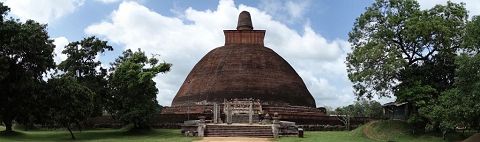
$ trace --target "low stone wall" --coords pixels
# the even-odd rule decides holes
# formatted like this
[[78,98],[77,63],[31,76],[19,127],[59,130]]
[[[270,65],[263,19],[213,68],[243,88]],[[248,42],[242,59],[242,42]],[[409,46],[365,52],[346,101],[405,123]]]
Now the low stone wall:
[[[302,115],[288,116],[284,116],[280,115],[280,120],[290,121],[295,122],[300,125],[328,125],[332,126],[339,125],[344,125],[342,121],[336,116],[316,116]],[[370,121],[371,121],[371,119],[367,117],[352,117],[350,120],[350,124],[353,125],[358,125],[366,123]]]
[[[302,128],[307,131],[342,131],[346,130],[346,127],[342,125],[300,125],[297,127]],[[361,125],[351,125],[350,128],[350,130],[352,130],[360,126]]]
[[326,116],[325,112],[323,110],[315,108],[300,106],[291,106],[287,107],[281,106],[263,106],[263,108],[264,112],[268,113],[271,115],[275,114],[273,113],[278,113],[279,116],[303,116]]
[[[310,116],[306,115],[286,116],[280,116],[280,120],[295,122],[299,127],[304,128],[304,130],[317,131],[336,131],[345,130],[344,124],[335,116]],[[180,128],[184,121],[189,120],[196,120],[203,114],[195,114],[156,114],[151,121],[150,125],[154,128]],[[124,125],[119,121],[114,120],[111,116],[102,116],[98,117],[92,118],[87,121],[83,123],[88,128],[119,128]],[[355,128],[360,125],[368,122],[370,119],[366,117],[352,117],[350,123],[351,121],[351,129]],[[206,116],[207,123],[211,120],[211,116]]]

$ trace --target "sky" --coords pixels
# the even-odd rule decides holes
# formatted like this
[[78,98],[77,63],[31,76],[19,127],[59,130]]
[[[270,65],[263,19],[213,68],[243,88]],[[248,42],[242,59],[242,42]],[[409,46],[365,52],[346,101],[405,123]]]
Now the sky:
[[[55,60],[57,64],[66,59],[66,55],[62,54],[63,47],[70,42],[77,41],[89,36],[96,36],[114,46],[114,51],[107,52],[99,56],[102,66],[106,67],[126,49],[142,49],[148,55],[159,54],[159,60],[174,64],[171,71],[167,73],[157,75],[154,80],[158,89],[157,100],[161,105],[169,106],[179,88],[194,65],[209,51],[224,44],[223,30],[235,29],[238,16],[240,12],[245,10],[251,12],[254,29],[266,29],[265,46],[272,49],[290,63],[300,76],[315,99],[318,107],[337,107],[351,104],[357,99],[353,93],[352,83],[348,80],[345,62],[345,57],[351,50],[348,41],[348,33],[351,29],[355,20],[366,8],[372,4],[373,0],[278,0],[264,0],[260,1],[242,0],[204,0],[200,1],[184,0],[37,0],[0,0],[11,8],[10,15],[23,21],[31,19],[48,25],[48,32],[55,45]],[[471,15],[480,15],[480,0],[453,0],[453,2],[464,2]],[[418,0],[422,9],[428,9],[437,4],[445,4],[447,0]],[[394,98],[374,98],[382,103],[394,101]]]

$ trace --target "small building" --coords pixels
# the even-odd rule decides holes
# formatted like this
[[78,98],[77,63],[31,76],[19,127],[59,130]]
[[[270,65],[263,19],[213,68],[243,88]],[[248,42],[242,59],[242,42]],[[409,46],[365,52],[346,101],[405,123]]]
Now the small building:
[[409,115],[410,115],[410,108],[408,102],[390,102],[383,105],[382,104],[384,115],[385,117],[389,119],[396,120],[407,120]]

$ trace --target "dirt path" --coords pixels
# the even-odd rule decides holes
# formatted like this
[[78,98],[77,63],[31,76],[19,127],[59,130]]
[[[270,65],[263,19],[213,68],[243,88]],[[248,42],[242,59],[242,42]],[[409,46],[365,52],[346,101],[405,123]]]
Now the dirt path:
[[271,142],[274,141],[270,138],[259,138],[241,137],[204,137],[203,139],[196,141],[193,142]]

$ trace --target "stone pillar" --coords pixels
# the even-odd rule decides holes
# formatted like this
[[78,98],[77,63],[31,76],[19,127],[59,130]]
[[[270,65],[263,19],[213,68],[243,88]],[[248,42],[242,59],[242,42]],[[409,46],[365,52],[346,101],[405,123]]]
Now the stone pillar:
[[197,136],[202,137],[204,137],[205,128],[206,128],[205,120],[205,116],[200,116],[199,119],[200,119],[198,124],[197,131]]
[[253,102],[250,102],[249,107],[249,124],[251,125],[253,122]]
[[226,107],[227,109],[226,118],[227,124],[232,124],[232,105],[231,107],[229,103],[228,102]]
[[272,131],[274,138],[278,138],[279,136],[280,128],[280,124],[279,117],[274,115],[273,119],[272,130]]
[[218,104],[216,103],[214,103],[213,108],[213,123],[217,124],[218,122],[218,112],[219,114],[218,108]]

